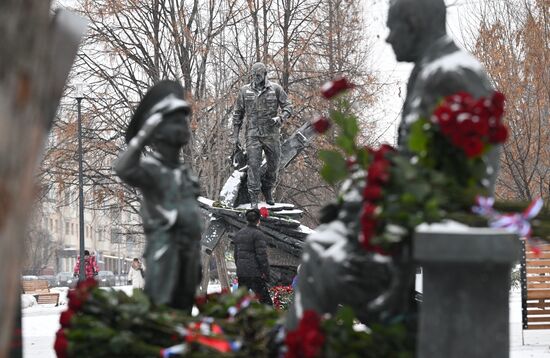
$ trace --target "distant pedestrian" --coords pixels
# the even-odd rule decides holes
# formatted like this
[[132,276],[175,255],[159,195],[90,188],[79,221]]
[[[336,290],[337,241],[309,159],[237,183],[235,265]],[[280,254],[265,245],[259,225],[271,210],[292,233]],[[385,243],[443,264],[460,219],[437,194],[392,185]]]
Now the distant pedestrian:
[[250,209],[246,213],[247,226],[239,231],[233,238],[234,248],[234,254],[239,286],[243,286],[249,288],[258,296],[261,303],[272,305],[272,301],[267,288],[267,283],[270,278],[270,271],[267,254],[267,247],[265,234],[260,231],[258,227],[260,220],[260,213],[258,209]]
[[130,268],[128,272],[128,282],[132,284],[133,288],[143,290],[145,283],[145,275],[144,270],[142,264],[138,258],[134,258]]
[[[99,271],[98,265],[94,255],[90,255],[89,251],[85,249],[84,254],[85,274],[85,278],[91,278],[97,275]],[[78,256],[77,261],[74,267],[74,277],[78,277],[80,273],[80,256]]]

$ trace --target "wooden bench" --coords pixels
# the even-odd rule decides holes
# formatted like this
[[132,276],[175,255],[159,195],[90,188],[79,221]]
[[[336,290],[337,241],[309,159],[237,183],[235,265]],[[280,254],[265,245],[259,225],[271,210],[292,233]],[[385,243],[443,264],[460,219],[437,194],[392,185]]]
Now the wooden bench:
[[522,248],[521,276],[522,298],[522,317],[523,329],[531,330],[534,329],[550,329],[550,244],[545,244],[538,247],[541,251],[537,256],[528,244],[523,243]]
[[23,280],[22,283],[24,293],[32,295],[36,298],[38,304],[54,304],[57,306],[59,303],[59,293],[50,292],[47,280]]

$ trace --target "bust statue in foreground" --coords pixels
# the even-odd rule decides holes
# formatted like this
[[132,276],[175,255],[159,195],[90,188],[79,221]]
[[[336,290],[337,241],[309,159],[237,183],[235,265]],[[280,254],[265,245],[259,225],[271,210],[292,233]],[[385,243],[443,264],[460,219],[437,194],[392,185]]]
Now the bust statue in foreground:
[[[286,328],[291,330],[296,327],[305,310],[313,310],[320,314],[334,313],[339,303],[351,306],[359,319],[369,324],[380,323],[403,322],[413,339],[415,334],[417,310],[415,299],[415,281],[416,265],[412,255],[412,241],[404,241],[395,252],[387,256],[365,251],[357,244],[359,220],[363,204],[363,196],[359,187],[356,192],[343,197],[343,203],[334,209],[329,218],[306,240],[294,303],[286,320]],[[415,66],[409,79],[399,134],[399,150],[402,155],[409,156],[408,143],[411,124],[421,118],[430,118],[438,102],[446,96],[466,91],[474,97],[488,96],[492,94],[491,86],[483,68],[477,60],[457,47],[445,32],[446,7],[443,0],[396,0],[391,3],[388,18],[389,36],[387,40],[392,46],[399,61],[415,62]],[[498,161],[497,151],[493,151],[484,159],[491,168],[481,183],[493,191]]]
[[[460,49],[446,33],[446,8],[444,0],[393,0],[390,4],[387,23],[390,32],[386,41],[391,45],[398,61],[405,62],[411,62],[415,64],[408,81],[406,98],[403,106],[402,117],[399,127],[398,143],[401,150],[406,152],[410,125],[420,118],[429,118],[437,104],[443,97],[462,92],[466,92],[477,98],[484,96],[488,96],[493,92],[488,76],[480,62],[470,54]],[[489,188],[490,193],[494,192],[494,187],[499,164],[498,160],[499,149],[489,153],[485,159],[488,165],[488,182],[483,184]]]
[[[139,189],[142,195],[141,212],[147,243],[145,254],[147,269],[145,292],[155,304],[166,304],[172,307],[190,311],[193,305],[195,292],[200,280],[200,252],[201,222],[197,198],[199,193],[197,182],[188,169],[179,159],[181,149],[190,140],[189,118],[191,111],[189,104],[183,99],[184,90],[179,83],[172,81],[161,81],[152,87],[143,98],[132,118],[126,133],[127,149],[121,153],[115,166],[116,174],[128,184]],[[141,156],[147,146],[151,150],[147,156]]]

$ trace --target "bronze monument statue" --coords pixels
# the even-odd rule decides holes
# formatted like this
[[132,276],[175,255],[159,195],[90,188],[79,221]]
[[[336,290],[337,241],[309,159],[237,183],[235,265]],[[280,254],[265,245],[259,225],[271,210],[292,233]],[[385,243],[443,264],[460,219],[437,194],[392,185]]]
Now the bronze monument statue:
[[[246,116],[245,131],[245,143],[248,160],[248,169],[247,176],[249,198],[252,207],[258,207],[258,196],[261,189],[267,204],[274,205],[272,191],[276,181],[281,152],[280,135],[280,128],[283,122],[291,116],[292,108],[287,95],[280,85],[267,80],[267,69],[263,63],[255,63],[251,69],[252,82],[242,87],[237,97],[233,117],[233,133],[230,141],[238,147],[239,143],[239,131]],[[262,159],[262,152],[265,153],[267,167],[263,176],[260,170]],[[281,108],[281,115],[277,113]]]
[[184,93],[183,87],[177,82],[165,80],[154,85],[146,94],[137,108],[130,122],[125,137],[129,147],[120,154],[115,166],[116,173],[126,183],[139,189],[142,195],[141,212],[147,244],[144,256],[148,271],[145,286],[145,292],[155,304],[165,304],[172,307],[190,311],[193,305],[196,289],[200,282],[201,271],[200,260],[201,220],[197,198],[199,194],[198,183],[187,167],[180,160],[181,149],[190,140],[189,118],[191,111],[189,104],[183,99]]

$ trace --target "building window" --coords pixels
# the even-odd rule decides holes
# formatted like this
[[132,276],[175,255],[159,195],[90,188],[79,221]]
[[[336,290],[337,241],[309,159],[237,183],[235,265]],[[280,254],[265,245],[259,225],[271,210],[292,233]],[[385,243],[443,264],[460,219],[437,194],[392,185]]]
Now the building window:
[[65,225],[65,234],[68,235],[70,234],[70,223],[66,222]]
[[71,199],[71,195],[70,190],[68,190],[68,189],[64,191],[64,205],[68,206],[70,203]]

